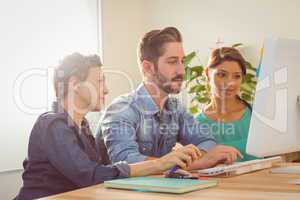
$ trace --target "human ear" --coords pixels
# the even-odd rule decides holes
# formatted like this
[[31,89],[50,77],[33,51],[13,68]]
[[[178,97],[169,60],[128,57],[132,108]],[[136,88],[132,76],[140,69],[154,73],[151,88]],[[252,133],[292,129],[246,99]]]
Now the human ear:
[[151,62],[147,60],[143,60],[143,62],[141,64],[143,73],[147,76],[148,75],[154,76],[155,74],[154,68],[154,64]]
[[69,88],[75,92],[79,92],[78,91],[80,88],[80,84],[77,78],[73,76],[71,76],[69,80]]

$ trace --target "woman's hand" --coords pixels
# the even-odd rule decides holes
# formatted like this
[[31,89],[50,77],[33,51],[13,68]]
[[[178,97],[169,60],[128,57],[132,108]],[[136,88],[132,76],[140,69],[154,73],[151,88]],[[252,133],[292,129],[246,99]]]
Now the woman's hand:
[[221,163],[227,164],[231,164],[236,160],[238,156],[241,158],[243,158],[243,156],[238,150],[233,147],[225,146],[221,145],[217,145],[217,146],[207,153],[200,159],[199,160],[194,162],[188,169],[189,170],[200,169],[204,169],[213,167]]

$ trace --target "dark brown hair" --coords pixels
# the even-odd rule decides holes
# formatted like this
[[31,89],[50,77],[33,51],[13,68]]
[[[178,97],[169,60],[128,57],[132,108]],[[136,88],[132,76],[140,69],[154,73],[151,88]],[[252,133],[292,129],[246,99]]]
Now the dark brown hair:
[[214,68],[218,65],[221,64],[226,61],[235,61],[240,65],[242,72],[243,75],[246,75],[246,62],[242,55],[241,54],[236,48],[230,47],[224,47],[220,48],[217,48],[212,51],[210,56],[209,59],[207,66],[208,70],[210,68]]
[[56,96],[56,97],[58,101],[65,97],[68,92],[68,85],[70,77],[75,76],[78,80],[83,81],[87,78],[88,74],[90,68],[95,67],[101,67],[102,65],[100,58],[98,55],[92,55],[86,56],[82,55],[79,53],[73,53],[73,54],[66,56],[55,69],[54,74],[54,85]]
[[180,32],[174,27],[168,27],[161,30],[153,30],[145,34],[143,38],[141,40],[139,44],[138,50],[138,54],[139,62],[142,63],[144,59],[154,63],[157,63],[158,57],[162,56],[164,53],[164,46],[166,43],[173,42],[182,42],[182,38]]

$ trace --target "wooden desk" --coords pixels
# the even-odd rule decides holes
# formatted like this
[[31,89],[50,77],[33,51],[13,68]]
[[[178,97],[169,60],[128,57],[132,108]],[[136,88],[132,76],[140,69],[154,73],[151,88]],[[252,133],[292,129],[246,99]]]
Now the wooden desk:
[[[265,170],[228,178],[210,178],[219,180],[219,186],[212,188],[179,195],[172,194],[152,193],[110,189],[104,188],[102,184],[53,196],[44,198],[42,200],[85,200],[89,199],[94,200],[161,200],[197,200],[248,200],[290,200],[300,200],[300,185],[294,185],[287,182],[293,179],[300,179],[300,175],[276,174],[271,174],[269,169]],[[300,165],[300,164],[281,164],[284,165]]]

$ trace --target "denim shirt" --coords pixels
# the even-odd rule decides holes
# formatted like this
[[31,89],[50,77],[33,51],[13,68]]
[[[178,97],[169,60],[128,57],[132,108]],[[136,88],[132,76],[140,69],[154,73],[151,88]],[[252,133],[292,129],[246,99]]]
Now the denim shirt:
[[130,172],[127,162],[120,162],[113,165],[103,165],[103,160],[96,150],[95,140],[89,128],[87,120],[84,119],[81,128],[76,125],[65,111],[60,106],[56,106],[55,111],[48,112],[41,115],[36,122],[32,130],[29,141],[28,152],[28,158],[24,161],[23,185],[16,200],[26,200],[33,199],[55,194],[72,190],[103,182],[104,181],[119,178],[128,177]]
[[179,103],[177,99],[169,97],[162,112],[158,108],[146,89],[142,83],[136,90],[131,93],[119,97],[111,103],[104,112],[100,121],[96,139],[98,141],[104,140],[110,159],[114,163],[120,161],[126,161],[132,163],[143,161],[148,157],[160,157],[171,152],[177,141],[183,145],[194,144],[201,150],[208,151],[216,145],[216,141],[210,132],[208,126],[203,126],[194,119],[192,115],[187,112],[185,107]]

